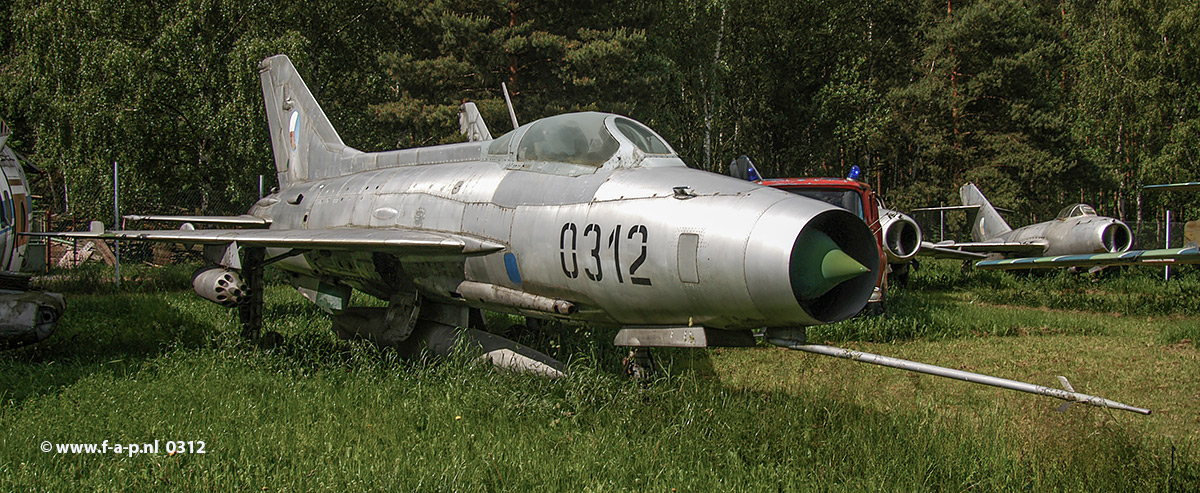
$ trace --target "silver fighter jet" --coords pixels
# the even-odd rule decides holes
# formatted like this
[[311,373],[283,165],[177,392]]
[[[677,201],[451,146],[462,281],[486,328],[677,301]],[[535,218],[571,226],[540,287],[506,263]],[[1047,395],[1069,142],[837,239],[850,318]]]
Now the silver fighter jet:
[[958,242],[948,241],[931,244],[937,248],[979,253],[996,254],[1008,257],[1020,257],[1102,253],[1119,253],[1128,250],[1132,243],[1132,236],[1127,225],[1118,219],[1098,215],[1089,204],[1075,204],[1064,208],[1055,219],[1015,229],[1009,226],[992,205],[974,184],[968,183],[959,188],[963,206],[921,208],[914,211],[976,210],[976,218],[972,230],[972,242]]
[[[230,217],[138,217],[186,223],[181,230],[104,231],[100,225],[78,236],[202,244],[213,265],[197,274],[192,284],[201,296],[229,306],[240,306],[247,336],[257,336],[261,323],[261,268],[270,263],[286,271],[293,286],[333,315],[339,335],[363,337],[402,349],[448,351],[462,336],[453,328],[470,326],[472,310],[485,309],[537,317],[629,327],[637,334],[753,344],[750,328],[797,327],[839,321],[857,313],[867,301],[880,265],[870,230],[859,218],[840,208],[724,176],[687,168],[664,139],[642,124],[624,116],[590,112],[559,115],[528,123],[493,140],[373,153],[362,152],[345,145],[287,57],[278,55],[262,61],[260,71],[280,191],[257,202],[246,215]],[[465,335],[482,343],[490,360],[557,374],[558,362],[476,330]],[[352,288],[391,302],[387,308],[349,307]],[[491,136],[478,121],[473,135]],[[194,229],[205,222],[227,229]]]
[[[265,59],[259,66],[280,191],[259,201],[243,217],[140,217],[185,223],[180,230],[105,231],[95,222],[91,232],[61,235],[201,244],[212,265],[193,277],[194,290],[212,301],[239,308],[245,335],[269,343],[261,334],[262,267],[275,264],[306,297],[334,315],[334,330],[343,337],[363,337],[408,353],[427,349],[439,354],[465,350],[501,366],[552,376],[563,374],[564,366],[543,354],[478,329],[481,308],[541,318],[623,327],[613,342],[632,349],[631,369],[645,368],[649,347],[755,346],[754,328],[772,344],[1137,412],[1148,411],[1083,394],[807,343],[804,326],[840,321],[859,312],[870,296],[882,264],[872,231],[858,216],[840,207],[730,177],[687,168],[661,136],[629,117],[595,112],[565,114],[530,122],[494,139],[471,106],[465,105],[459,119],[471,142],[368,154],[345,145],[285,55]],[[348,306],[353,288],[390,302],[386,308]],[[225,229],[195,229],[202,222]]]
[[11,133],[6,124],[0,121],[0,181],[0,271],[20,271],[21,269],[28,239],[17,234],[28,231],[31,217],[28,183],[24,170],[14,151],[6,145]]
[[[983,261],[976,264],[977,268],[988,270],[1014,270],[1071,267],[1098,267],[1131,265],[1154,266],[1167,266],[1175,264],[1200,264],[1200,220],[1193,220],[1185,224],[1185,245],[1181,248],[1170,248],[1147,250],[1126,250],[1118,252],[1106,252],[1090,254],[1054,255],[1035,257]],[[1170,184],[1148,185],[1143,188],[1149,190],[1200,191],[1200,182],[1187,182]]]

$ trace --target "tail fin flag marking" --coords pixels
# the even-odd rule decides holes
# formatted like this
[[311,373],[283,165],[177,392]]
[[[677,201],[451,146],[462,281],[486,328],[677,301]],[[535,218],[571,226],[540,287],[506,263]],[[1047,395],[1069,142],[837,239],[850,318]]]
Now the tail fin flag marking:
[[339,174],[340,163],[345,158],[360,153],[356,150],[346,146],[340,137],[288,57],[284,55],[277,55],[260,62],[259,69],[274,158],[280,186]]

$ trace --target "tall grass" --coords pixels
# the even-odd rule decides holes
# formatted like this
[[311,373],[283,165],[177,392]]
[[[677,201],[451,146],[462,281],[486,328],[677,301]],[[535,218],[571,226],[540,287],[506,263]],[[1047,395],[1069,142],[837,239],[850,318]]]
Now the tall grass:
[[[469,361],[409,361],[369,344],[335,339],[324,314],[283,285],[270,285],[266,293],[267,327],[285,335],[284,346],[262,351],[236,337],[236,315],[177,288],[158,291],[168,280],[130,279],[120,292],[85,293],[87,283],[67,284],[69,310],[55,335],[44,343],[0,355],[0,490],[116,490],[162,488],[221,490],[562,490],[735,491],[856,490],[1181,490],[1200,488],[1197,441],[1144,434],[1120,420],[1097,420],[1094,413],[1039,413],[1030,425],[1013,428],[1012,408],[990,400],[945,410],[937,406],[864,406],[815,386],[753,387],[731,384],[701,368],[715,360],[763,353],[758,362],[769,367],[776,352],[664,351],[658,356],[667,366],[657,381],[631,382],[618,373],[621,354],[610,346],[612,330],[581,327],[513,328],[520,319],[491,315],[492,328],[570,362],[571,376],[552,381],[503,372]],[[922,272],[908,289],[894,293],[891,318],[855,321],[819,334],[880,340],[966,338],[976,335],[1026,335],[1041,326],[1048,333],[1084,336],[1109,333],[1089,318],[1105,314],[1045,312],[1045,319],[1014,327],[992,321],[1003,308],[963,300],[954,288],[921,295]],[[40,452],[40,443],[140,443],[156,440],[205,441],[206,454],[61,454]],[[990,276],[949,280],[953,285],[1038,282]],[[907,398],[881,390],[880,399]],[[167,277],[191,274],[181,266]]]
[[[1097,430],[1091,420],[1064,418],[1035,440],[1005,432],[997,410],[983,409],[979,421],[966,421],[932,410],[884,413],[806,391],[765,392],[731,389],[693,374],[677,375],[641,385],[586,365],[574,365],[571,377],[550,381],[503,373],[466,362],[409,362],[365,345],[327,345],[298,358],[290,352],[265,352],[223,343],[208,347],[168,350],[129,373],[96,372],[49,393],[5,405],[0,415],[9,428],[0,433],[0,483],[11,489],[109,489],[160,486],[209,489],[299,490],[360,488],[464,490],[605,489],[691,490],[900,489],[1013,489],[1130,490],[1194,484],[1200,473],[1192,464],[1165,465],[1157,451],[1113,424]],[[60,455],[37,450],[41,441],[139,443],[155,440],[204,440],[205,455]]]

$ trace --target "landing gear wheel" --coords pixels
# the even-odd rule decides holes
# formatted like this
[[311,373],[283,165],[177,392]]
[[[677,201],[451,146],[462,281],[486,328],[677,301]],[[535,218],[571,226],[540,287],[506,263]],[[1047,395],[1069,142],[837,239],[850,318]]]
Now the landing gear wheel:
[[655,366],[655,362],[650,352],[649,348],[632,348],[628,356],[621,361],[626,373],[631,379],[641,381],[648,380],[652,378],[656,372]]
[[910,260],[909,263],[899,264],[891,264],[891,270],[888,274],[888,280],[899,286],[907,286],[911,271],[915,269],[917,260]]
[[860,313],[859,316],[875,317],[882,316],[886,312],[887,300],[886,294],[881,294],[878,300],[869,301]]

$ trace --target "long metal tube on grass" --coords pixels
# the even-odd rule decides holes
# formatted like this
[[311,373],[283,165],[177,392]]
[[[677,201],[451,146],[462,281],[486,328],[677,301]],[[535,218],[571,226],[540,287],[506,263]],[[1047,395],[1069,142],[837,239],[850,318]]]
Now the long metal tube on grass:
[[1095,406],[1128,411],[1148,415],[1152,412],[1147,409],[1135,407],[1103,398],[1076,392],[1060,377],[1069,390],[1058,389],[997,377],[921,363],[869,353],[822,345],[804,344],[791,344],[784,346],[792,349],[841,358],[965,381],[1051,397],[1071,402],[1077,402]]

